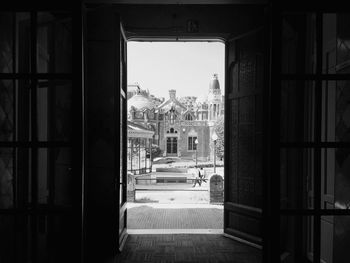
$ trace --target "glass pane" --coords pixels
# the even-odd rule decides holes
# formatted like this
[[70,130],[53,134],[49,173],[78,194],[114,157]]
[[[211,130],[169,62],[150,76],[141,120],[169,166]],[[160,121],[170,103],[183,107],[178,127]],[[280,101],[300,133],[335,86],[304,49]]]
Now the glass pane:
[[342,14],[338,13],[337,15],[336,13],[337,21],[337,31],[336,29],[337,35],[337,65],[336,72],[343,73],[349,73],[350,57],[350,31],[349,27],[350,23],[350,15],[348,14]]
[[292,74],[315,73],[316,57],[315,46],[315,14],[296,14],[284,15],[282,19],[282,41],[281,72],[284,74]]
[[350,103],[349,105],[350,97],[350,81],[344,81],[323,81],[323,109],[322,120],[323,128],[322,134],[323,136],[321,140],[331,142],[350,142]]
[[280,207],[283,209],[309,209],[313,207],[313,158],[314,158],[312,149],[281,149],[280,154]]
[[15,216],[4,215],[0,215],[0,243],[1,249],[0,258],[0,262],[4,262],[8,263],[12,262],[16,262],[16,235]]
[[30,31],[31,33],[30,26],[30,14],[28,13],[16,13],[16,71],[20,73],[29,73],[30,71],[30,56],[31,38]]
[[14,84],[16,83],[15,96],[14,100],[15,108],[15,132],[14,136],[17,137],[12,139],[20,141],[31,141],[31,97],[30,80],[26,79],[18,79]]
[[8,12],[0,12],[0,48],[1,52],[0,57],[0,73],[12,73],[13,71],[13,60],[14,62],[13,53],[13,37],[14,25],[13,23],[14,13]]
[[323,73],[334,74],[336,70],[335,69],[337,62],[336,55],[337,57],[337,35],[336,14],[324,14],[323,17],[323,53],[322,63]]
[[14,162],[15,154],[14,149],[8,148],[0,148],[0,209],[12,208],[14,205],[15,177]]
[[0,209],[4,209],[18,207],[25,207],[31,203],[31,151],[27,148],[0,148]]
[[42,73],[70,73],[72,70],[72,31],[71,14],[60,12],[40,12],[38,15],[37,38],[37,72]]
[[280,133],[281,138],[279,139],[283,142],[308,141],[313,141],[314,131],[313,129],[314,125],[315,103],[315,83],[311,81],[283,81],[281,84],[281,92]]
[[322,166],[321,174],[322,182],[321,187],[322,191],[321,202],[321,208],[326,209],[350,209],[350,148],[329,148],[327,149],[322,149],[322,158],[321,162]]
[[38,202],[44,204],[49,204],[63,206],[68,206],[72,205],[73,191],[72,157],[70,148],[40,148],[38,152]]
[[349,73],[350,65],[350,32],[349,28],[350,20],[350,15],[341,13],[328,13],[323,15],[323,73],[335,74],[340,73]]
[[280,216],[280,253],[281,263],[288,262],[292,263],[309,262],[313,262],[313,217],[305,216]]
[[14,96],[14,80],[8,80],[2,79],[0,82],[0,141],[12,141],[14,136],[15,123],[14,118],[14,107],[15,103]]
[[341,263],[345,263],[349,261],[350,253],[349,255],[350,233],[350,216],[322,216],[321,219],[321,259],[324,262]]
[[37,101],[38,113],[37,117],[38,125],[38,137],[39,141],[67,141],[71,139],[73,123],[72,108],[72,90],[71,81],[59,80],[52,81],[50,80],[40,80],[38,84],[37,97]]

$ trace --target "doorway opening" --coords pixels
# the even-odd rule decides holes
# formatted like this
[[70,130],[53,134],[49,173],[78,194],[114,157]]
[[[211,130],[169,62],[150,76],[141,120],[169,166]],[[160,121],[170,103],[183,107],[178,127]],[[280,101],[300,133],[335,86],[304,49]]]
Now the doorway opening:
[[[166,42],[162,41],[151,42],[129,41],[127,46],[128,70],[127,108],[128,130],[128,233],[223,233],[224,171],[224,114],[225,44],[218,41],[203,41]],[[215,183],[210,184],[215,179]]]
[[[97,130],[102,138],[92,142],[91,150],[90,165],[97,165],[99,173],[91,173],[89,179],[90,193],[95,193],[95,183],[101,185],[100,189],[110,189],[96,195],[90,194],[93,200],[98,200],[95,215],[101,214],[98,209],[102,207],[111,220],[110,226],[120,231],[111,232],[103,217],[92,217],[93,225],[100,221],[104,228],[93,232],[95,238],[90,241],[103,240],[103,234],[116,241],[121,252],[131,230],[129,219],[135,218],[127,201],[128,197],[138,199],[136,185],[150,188],[152,180],[158,186],[168,185],[176,193],[180,193],[174,186],[188,187],[190,191],[182,191],[178,198],[186,198],[186,195],[196,189],[196,194],[203,193],[204,184],[212,182],[220,194],[212,197],[224,199],[222,207],[222,225],[220,239],[227,237],[250,244],[257,248],[255,256],[261,258],[263,223],[262,219],[264,179],[266,172],[266,163],[264,159],[265,147],[264,141],[266,133],[264,97],[267,91],[266,65],[267,33],[264,24],[264,8],[260,6],[210,5],[197,6],[181,5],[157,5],[146,8],[140,5],[99,6],[88,14],[88,49],[90,65],[88,77],[90,98],[94,101],[91,111],[99,110],[101,116],[115,116],[115,123],[110,117],[102,130],[98,118],[91,118],[89,124]],[[207,73],[201,90],[194,94],[190,94],[184,104],[179,101],[180,94],[179,87],[186,87],[183,82],[172,89],[172,81],[164,81],[160,84],[165,88],[164,100],[159,103],[166,109],[161,120],[156,120],[157,112],[148,107],[153,103],[151,88],[147,90],[145,84],[127,77],[127,66],[131,67],[130,44],[134,41],[173,42],[187,44],[191,42],[205,43],[203,39],[210,44],[220,39],[223,50],[223,73],[214,70]],[[213,144],[220,139],[209,132],[205,133],[194,125],[178,126],[179,119],[184,123],[204,122],[220,116],[223,108],[225,115],[223,136],[229,140],[225,144],[225,166],[218,167],[222,160],[215,158],[211,159],[213,167],[202,167],[204,172],[208,168],[216,169],[217,176],[212,176],[204,182],[200,186],[183,175],[183,167],[173,167],[180,164],[177,160],[187,157],[192,164],[192,169],[207,161],[210,143],[202,144],[206,139]],[[189,104],[194,100],[190,97],[203,95],[210,82],[214,86],[225,86],[225,99],[224,106],[219,103],[214,103],[196,116],[190,107],[178,105]],[[153,141],[162,138],[158,135],[163,133],[163,152],[158,161],[173,166],[159,167],[157,172],[167,172],[166,176],[153,176],[153,169],[157,168],[152,156]],[[146,126],[150,119],[168,124],[159,131],[157,126]],[[142,67],[145,72],[155,67],[155,56],[146,61],[154,64]],[[179,229],[189,223],[179,216],[178,226],[167,229]],[[128,84],[133,85],[135,94],[128,99]],[[174,202],[168,199],[166,204],[152,202],[147,206],[169,206],[169,201]],[[173,73],[189,65],[186,61],[177,67]],[[182,215],[174,207],[171,217]],[[161,76],[156,71],[151,77],[154,81]],[[213,61],[192,68],[190,71],[205,66]],[[111,158],[103,158],[99,153],[103,151]],[[219,172],[220,168],[226,171],[223,179]],[[217,89],[212,87],[212,95],[214,100]],[[111,131],[110,136],[105,137],[105,131]],[[134,187],[133,191],[128,191],[128,186]],[[142,110],[135,110],[140,103]],[[136,106],[130,107],[132,99]],[[153,139],[154,133],[160,137]],[[192,207],[188,203],[187,212]],[[195,223],[200,222],[198,215]],[[209,21],[209,17],[218,18]],[[234,254],[235,248],[229,253]],[[145,203],[138,203],[140,207]],[[132,239],[136,235],[129,235]],[[149,233],[155,233],[153,229]]]

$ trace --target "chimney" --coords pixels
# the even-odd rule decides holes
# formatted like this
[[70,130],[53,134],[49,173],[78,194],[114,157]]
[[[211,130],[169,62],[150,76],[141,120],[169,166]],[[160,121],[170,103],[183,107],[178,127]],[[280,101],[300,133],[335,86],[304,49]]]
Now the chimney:
[[170,90],[169,91],[169,95],[170,99],[175,99],[176,97],[176,90],[172,89]]

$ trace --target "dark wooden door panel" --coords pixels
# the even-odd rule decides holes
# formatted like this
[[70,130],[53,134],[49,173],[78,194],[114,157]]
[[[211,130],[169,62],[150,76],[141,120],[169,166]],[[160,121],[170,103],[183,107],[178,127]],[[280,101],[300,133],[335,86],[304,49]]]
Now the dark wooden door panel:
[[263,40],[262,29],[227,42],[227,77],[228,81],[226,101],[227,105],[226,118],[226,125],[228,140],[225,151],[226,162],[225,181],[225,201],[224,212],[225,216],[224,231],[227,234],[258,246],[262,245],[262,214],[262,139],[263,105],[262,101],[264,80],[263,75],[264,70],[263,65]]
[[108,262],[113,260],[121,248],[126,239],[126,138],[127,134],[126,129],[126,41],[123,34],[119,15],[113,12],[110,7],[105,6],[87,11],[87,86],[86,99],[88,135],[87,146],[87,157],[86,204],[86,257],[89,262]]

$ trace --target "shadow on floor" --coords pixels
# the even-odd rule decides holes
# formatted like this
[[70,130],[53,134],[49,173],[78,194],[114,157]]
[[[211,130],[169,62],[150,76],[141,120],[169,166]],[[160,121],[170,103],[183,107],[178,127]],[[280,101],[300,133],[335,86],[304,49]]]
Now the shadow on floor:
[[245,245],[220,235],[168,234],[170,235],[129,235],[128,239],[122,252],[118,257],[117,262],[153,262],[151,263],[164,262],[220,262],[249,263],[256,263],[261,262],[261,250]]

